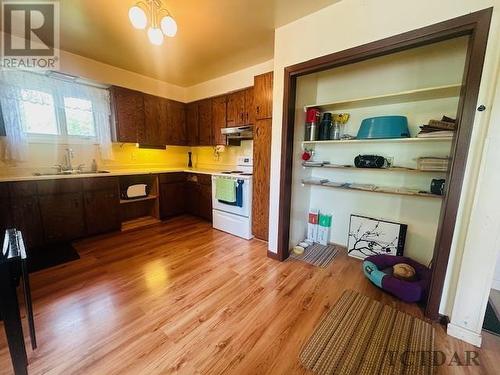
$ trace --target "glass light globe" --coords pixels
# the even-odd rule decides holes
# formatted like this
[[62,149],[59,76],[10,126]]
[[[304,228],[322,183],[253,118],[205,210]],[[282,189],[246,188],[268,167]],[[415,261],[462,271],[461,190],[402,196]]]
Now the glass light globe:
[[161,29],[165,35],[169,37],[173,37],[176,35],[177,31],[177,25],[175,20],[170,16],[166,16],[162,18],[160,26],[161,26]]
[[130,21],[133,27],[137,29],[144,29],[147,25],[147,18],[146,14],[143,9],[137,6],[134,6],[129,9],[129,13],[128,13]]
[[155,45],[162,45],[163,41],[163,36],[162,31],[158,28],[156,28],[150,27],[147,32],[148,37],[151,43]]

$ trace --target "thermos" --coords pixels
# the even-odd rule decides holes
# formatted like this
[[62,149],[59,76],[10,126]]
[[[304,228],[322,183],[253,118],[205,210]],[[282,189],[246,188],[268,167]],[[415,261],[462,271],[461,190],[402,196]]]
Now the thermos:
[[320,116],[320,112],[318,108],[308,108],[306,112],[305,134],[304,139],[306,141],[314,141],[318,139],[318,124]]
[[323,116],[322,121],[321,121],[319,129],[319,140],[329,140],[330,138],[330,133],[333,125],[332,118],[332,114],[327,112],[323,114]]

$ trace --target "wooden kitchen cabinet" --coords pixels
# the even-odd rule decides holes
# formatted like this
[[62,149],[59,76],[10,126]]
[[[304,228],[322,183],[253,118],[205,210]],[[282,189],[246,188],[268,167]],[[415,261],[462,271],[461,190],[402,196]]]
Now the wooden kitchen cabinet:
[[273,86],[273,72],[263,74],[254,77],[254,105],[255,119],[259,120],[272,118],[272,108]]
[[144,126],[144,108],[143,93],[121,87],[113,86],[111,89],[111,97],[115,126],[114,125],[113,139],[115,142],[130,143],[136,143]]
[[240,90],[232,93],[227,96],[227,117],[226,121],[227,123],[227,127],[234,127],[244,125],[245,121],[245,90]]
[[208,221],[212,222],[212,191],[210,185],[204,185],[200,184],[198,189],[199,199],[199,208],[198,215],[202,218]]
[[186,213],[195,216],[199,216],[200,212],[199,206],[200,200],[199,188],[198,183],[189,181],[185,182],[185,209]]
[[1,235],[0,240],[4,241],[3,240],[3,236],[6,229],[12,228],[12,220],[10,208],[10,202],[9,197],[8,184],[4,183],[0,185],[0,233]]
[[201,146],[209,146],[213,144],[212,139],[213,139],[212,130],[212,99],[206,99],[198,102],[198,116],[199,114],[198,123],[198,127],[199,131],[198,144]]
[[186,109],[186,132],[187,144],[190,146],[197,146],[199,143],[199,123],[198,102],[195,102],[187,104]]
[[226,136],[221,134],[221,129],[226,127],[226,112],[227,96],[219,96],[221,97],[212,98],[212,132],[213,136],[212,145],[227,145]]
[[144,123],[142,131],[139,132],[138,143],[151,146],[165,146],[167,143],[167,103],[165,99],[151,95],[144,94]]
[[98,178],[91,178],[83,180],[83,194],[86,230],[86,235],[95,235],[120,230],[121,224],[120,219],[119,204],[120,200],[119,195],[119,182],[117,177],[100,177]]
[[53,243],[68,242],[84,236],[85,234],[84,211],[82,192],[75,192],[73,193],[65,193],[50,195],[42,195],[38,197],[42,223],[44,229],[45,239],[45,243]]
[[172,100],[166,100],[167,104],[166,112],[167,114],[166,128],[167,132],[166,137],[166,145],[187,145],[186,126],[186,104]]
[[165,219],[171,217],[184,214],[186,210],[186,200],[185,183],[186,177],[184,173],[168,173],[159,176],[160,186],[160,215],[161,219]]
[[255,116],[254,115],[254,92],[253,87],[227,94],[227,120],[226,118],[227,127],[233,127],[253,124]]
[[37,197],[37,186],[35,181],[25,181],[23,182],[15,182],[9,183],[10,208],[11,218],[10,224],[16,229],[21,231],[25,243],[28,248],[36,248],[42,246],[44,242],[43,230],[39,208]]
[[269,218],[269,198],[270,176],[271,130],[272,132],[272,119],[266,119],[264,120],[257,120],[254,129],[253,164],[252,223],[252,231],[255,237],[266,241],[268,240]]

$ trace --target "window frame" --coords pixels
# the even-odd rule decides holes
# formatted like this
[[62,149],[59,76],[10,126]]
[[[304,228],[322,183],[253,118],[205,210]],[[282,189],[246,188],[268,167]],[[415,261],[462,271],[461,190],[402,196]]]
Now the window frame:
[[[98,145],[95,115],[93,109],[93,105],[92,101],[86,98],[75,95],[70,96],[54,95],[51,90],[41,90],[37,88],[25,87],[24,90],[38,91],[51,96],[54,106],[54,113],[56,122],[56,126],[58,134],[45,134],[25,131],[27,137],[28,143],[39,144],[91,144]],[[68,135],[67,118],[65,108],[64,98],[73,98],[90,101],[92,109],[92,119],[95,136],[73,135]]]

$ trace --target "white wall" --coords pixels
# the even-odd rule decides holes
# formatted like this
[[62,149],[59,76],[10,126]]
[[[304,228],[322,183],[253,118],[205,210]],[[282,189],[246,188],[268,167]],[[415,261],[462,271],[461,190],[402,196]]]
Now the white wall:
[[500,291],[500,250],[498,253],[497,260],[494,273],[493,279],[492,288]]
[[[275,252],[277,248],[278,216],[279,208],[280,170],[284,67],[314,58],[371,42],[496,5],[500,5],[499,0],[454,0],[407,2],[396,0],[345,0],[277,29],[275,35],[273,114],[270,207],[270,250]],[[474,230],[469,222],[475,191],[477,174],[481,159],[484,141],[489,123],[500,122],[500,114],[495,114],[495,119],[489,119],[490,114],[485,111],[476,116],[458,217],[441,311],[453,317],[453,297],[456,293],[456,283],[459,278],[469,276],[459,276],[466,237],[472,234],[468,229]],[[498,9],[495,9],[490,30],[489,42],[478,101],[491,106],[493,99],[494,82],[497,72],[499,45],[498,39],[499,25]],[[489,277],[491,282],[496,256],[491,260],[491,253],[486,253],[480,261],[483,267],[492,268]],[[477,330],[478,323],[482,318],[480,310],[465,313],[476,323],[473,328]],[[480,224],[481,218],[473,218]],[[461,305],[467,310],[471,306]],[[483,293],[476,289],[475,293]]]
[[253,86],[254,82],[254,76],[269,72],[273,70],[273,59],[265,62],[252,66],[246,68],[214,79],[197,84],[186,88],[186,102],[190,102],[209,97],[223,94],[229,92],[248,87]]

